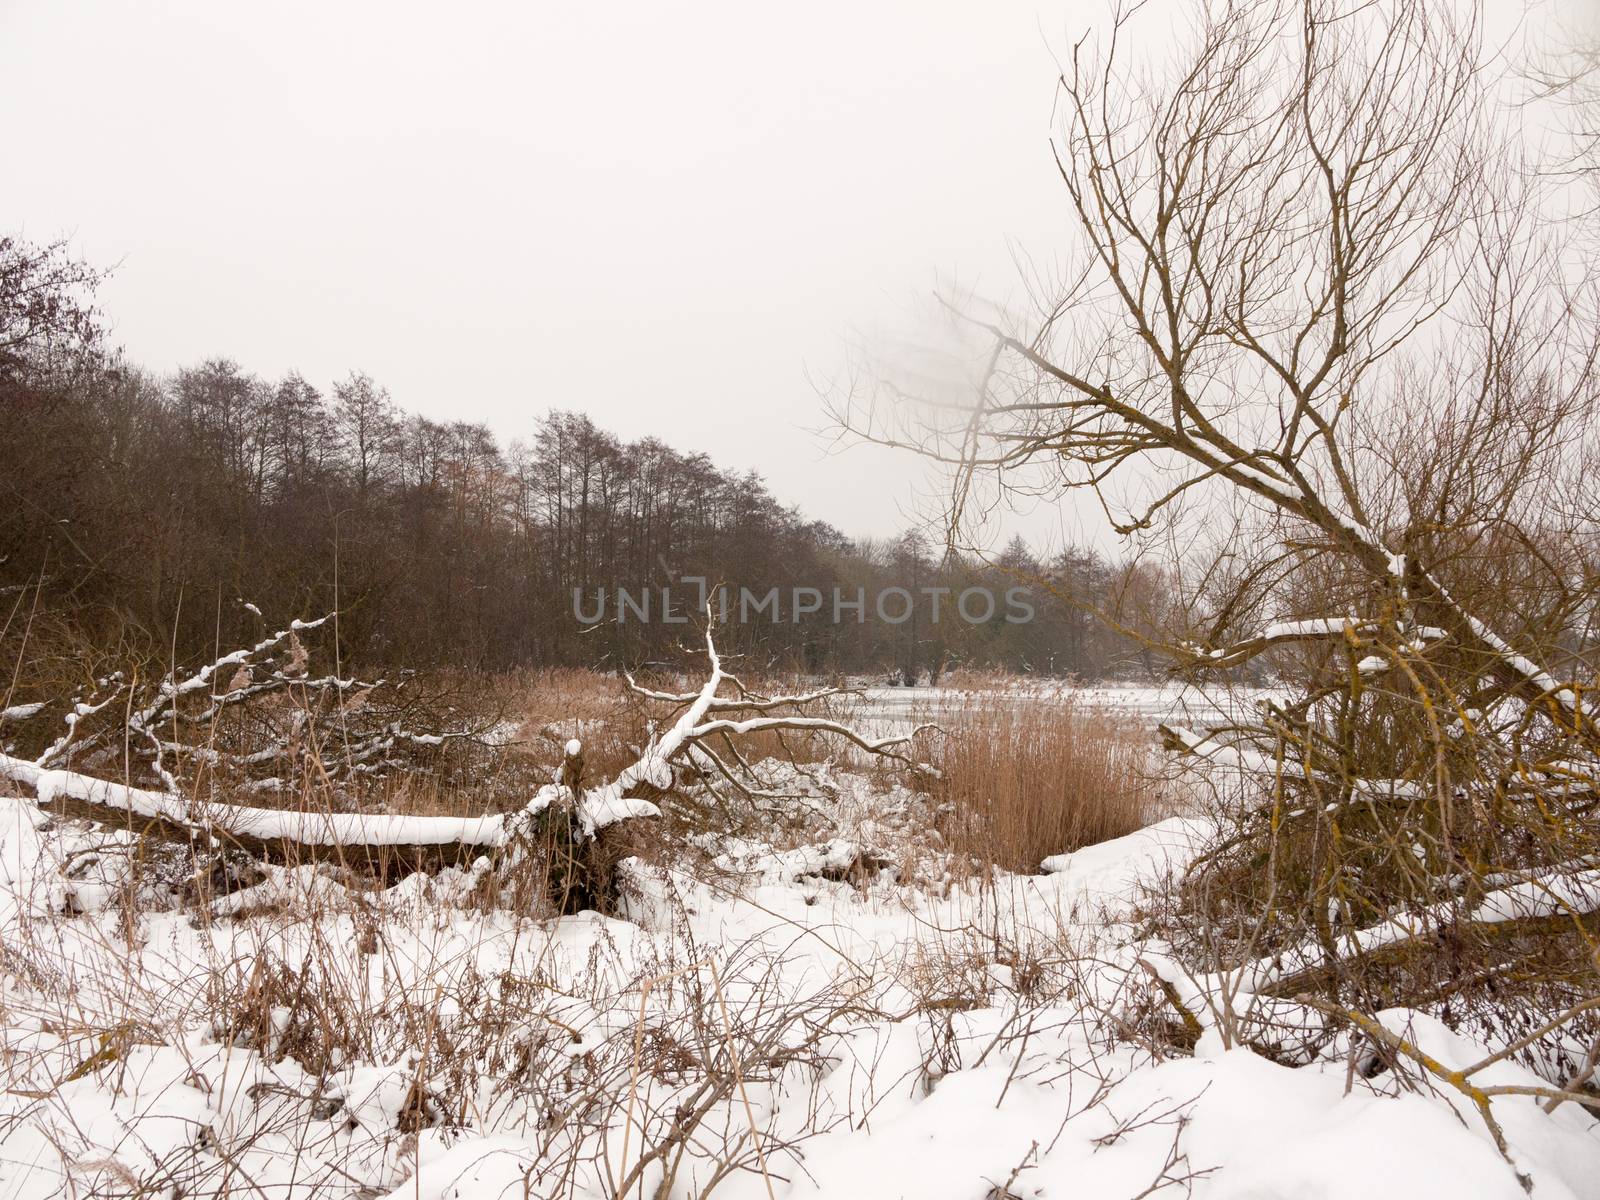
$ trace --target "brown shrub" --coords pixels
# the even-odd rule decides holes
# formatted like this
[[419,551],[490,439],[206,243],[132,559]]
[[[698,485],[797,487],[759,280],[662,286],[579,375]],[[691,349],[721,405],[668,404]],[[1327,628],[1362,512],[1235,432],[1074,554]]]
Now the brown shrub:
[[944,815],[944,834],[953,852],[1018,872],[1036,872],[1043,858],[1134,832],[1168,808],[1164,787],[1153,771],[1152,739],[1148,726],[1123,714],[1078,703],[1069,696],[1034,699],[970,697],[940,713],[946,733],[940,765],[943,777],[934,787]]

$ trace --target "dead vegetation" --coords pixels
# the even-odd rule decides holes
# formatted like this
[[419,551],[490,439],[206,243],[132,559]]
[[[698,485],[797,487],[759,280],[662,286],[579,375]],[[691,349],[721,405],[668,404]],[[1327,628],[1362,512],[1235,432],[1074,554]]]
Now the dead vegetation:
[[[713,1196],[740,1175],[771,1196],[807,1175],[807,1145],[819,1136],[863,1127],[907,1092],[926,1096],[951,1073],[989,1061],[1006,1064],[1020,1085],[1062,1073],[1059,1060],[1027,1056],[1030,1045],[1087,1026],[1086,1013],[1059,1005],[1084,984],[1072,957],[1013,945],[969,926],[913,950],[848,957],[831,979],[801,983],[784,953],[754,939],[713,947],[697,941],[688,905],[665,892],[658,940],[642,951],[599,921],[583,934],[579,959],[565,958],[546,928],[485,912],[471,929],[473,956],[460,956],[461,915],[443,895],[426,904],[303,885],[282,891],[277,906],[213,920],[209,956],[192,984],[174,991],[80,922],[82,968],[69,980],[44,942],[6,947],[6,969],[33,982],[27,1008],[4,1011],[12,1038],[0,1062],[9,1095],[30,1098],[25,1115],[85,1194],[223,1196],[253,1183],[292,1147],[295,1195],[345,1195],[355,1179],[388,1188],[455,1141],[493,1130],[520,1131],[506,1180],[529,1195]],[[71,1097],[89,1081],[111,1083],[121,1118],[139,1137],[106,1154]],[[174,1090],[230,1111],[202,1135],[182,1120],[175,1138],[158,1138]],[[1006,1007],[998,1032],[970,1017],[993,1004],[998,990]],[[1111,1087],[1112,1069],[1084,1050],[1078,1066]],[[1016,964],[1020,990],[996,987],[999,965]],[[449,934],[433,925],[442,908],[453,916]]]
[[1558,1091],[1591,1057],[1600,903],[1600,706],[1596,706],[1600,399],[1591,209],[1578,221],[1552,175],[1529,168],[1478,6],[1253,0],[1206,9],[1176,55],[1142,62],[1151,13],[1119,5],[1103,37],[1086,37],[1062,60],[1054,151],[1080,252],[1072,266],[1043,272],[1030,314],[951,300],[952,320],[984,365],[969,405],[917,399],[894,378],[838,398],[838,420],[865,441],[911,447],[953,467],[949,540],[958,546],[974,517],[1036,487],[1084,489],[1170,583],[1160,606],[1105,602],[1099,614],[1190,679],[1221,687],[1248,671],[1276,673],[1283,696],[1210,727],[1169,726],[1165,745],[1216,792],[1217,841],[1194,865],[1154,931],[1177,946],[1178,962],[1148,960],[1192,1039],[1212,1029],[1233,1045],[1263,1016],[1323,1044],[1396,1004],[1421,1008],[1528,1056]]
[[[492,841],[408,846],[392,835],[321,834],[347,815],[376,831],[385,819],[470,823],[481,818],[520,821],[516,867],[502,862],[482,899],[532,912],[616,907],[617,863],[632,854],[695,861],[695,835],[710,828],[793,850],[838,838],[836,818],[815,819],[818,797],[836,809],[835,767],[866,774],[880,793],[933,797],[875,813],[870,799],[853,801],[860,862],[889,862],[908,879],[920,870],[900,848],[885,852],[866,843],[883,835],[903,848],[907,823],[917,826],[917,855],[936,847],[962,873],[995,867],[1032,873],[1046,856],[1131,831],[1156,810],[1155,785],[1146,766],[1148,737],[1122,719],[1061,700],[1001,702],[956,692],[949,736],[924,734],[917,758],[896,754],[906,736],[853,733],[860,698],[845,688],[792,677],[745,681],[729,674],[732,696],[685,690],[685,676],[660,672],[643,682],[571,668],[483,676],[438,671],[364,683],[313,669],[319,622],[300,622],[203,667],[155,675],[148,659],[123,650],[123,658],[53,635],[49,620],[19,619],[7,633],[16,664],[4,744],[10,775],[31,788],[53,768],[89,769],[122,781],[118,787],[74,774],[50,801],[61,815],[98,820],[164,843],[183,860],[163,873],[207,880],[208,895],[254,879],[251,856],[292,866],[316,862],[390,881],[419,866],[434,870],[494,852]],[[595,838],[578,807],[620,779],[632,805],[653,797],[658,837],[634,837],[625,822]],[[81,681],[71,702],[25,700],[68,677]],[[555,781],[561,798],[523,813]],[[675,727],[689,708],[704,708],[686,730]]]
[[939,713],[945,735],[939,760],[941,775],[931,789],[943,805],[941,827],[952,851],[974,861],[1024,873],[1036,872],[1044,858],[1124,835],[1168,814],[1170,807],[1148,724],[1105,708],[1085,705],[1066,693],[1039,699],[990,694],[945,705]]
[[[1361,1027],[1361,1009],[1301,1007],[1285,1029],[1270,1028],[1255,1005],[1231,1009],[1210,980],[1193,989],[1108,966],[1078,944],[1094,914],[1058,912],[1026,930],[1013,927],[1021,882],[992,867],[1034,872],[1043,857],[1128,831],[1169,810],[1170,794],[1151,772],[1152,739],[1131,720],[1061,697],[953,696],[939,715],[946,728],[926,763],[900,754],[870,777],[838,769],[839,747],[903,749],[906,735],[835,737],[833,755],[744,759],[748,735],[792,736],[785,713],[827,687],[746,685],[715,668],[697,692],[665,676],[647,684],[562,672],[547,696],[522,696],[504,680],[482,702],[534,714],[479,751],[477,789],[448,790],[410,766],[361,801],[446,818],[472,797],[515,792],[531,775],[549,801],[535,812],[512,803],[517,848],[488,871],[462,861],[405,878],[356,861],[296,859],[227,875],[232,858],[198,841],[163,856],[135,829],[108,829],[69,852],[27,937],[6,947],[0,967],[28,987],[27,1009],[6,1014],[38,1048],[8,1053],[4,1080],[85,1192],[224,1194],[287,1145],[306,1166],[297,1186],[309,1194],[345,1189],[350,1176],[393,1183],[457,1138],[514,1127],[528,1137],[510,1160],[530,1195],[712,1195],[740,1175],[777,1191],[803,1176],[810,1140],[861,1126],[904,1093],[928,1096],[954,1075],[999,1063],[999,1095],[1087,1072],[1089,1112],[1114,1088],[1129,1047],[1152,1060],[1187,1052],[1205,1027],[1294,1063],[1345,1053],[1421,1061],[1416,1043]],[[839,950],[840,929],[780,926],[782,945],[710,935],[699,919],[714,897],[758,899],[773,883],[812,902],[894,908],[947,900],[959,919],[920,929],[903,944]],[[1275,960],[1293,993],[1297,910],[1264,937],[1258,891],[1306,885],[1260,869],[1234,876],[1235,894],[1209,908],[1185,891],[1176,910],[1149,913],[1188,964],[1241,963],[1241,946]],[[183,1047],[182,1085],[213,1099],[247,1089],[226,1127],[143,1156],[100,1154],[95,1129],[73,1110],[74,1083],[108,1080],[130,1123],[161,1118],[141,1097],[161,1090],[171,1046]],[[192,975],[180,989],[142,969],[140,956],[160,911],[196,930]],[[661,814],[584,834],[589,745],[606,761],[592,791],[659,806]],[[1532,1012],[1494,1029],[1525,1059],[1547,1033]],[[823,943],[828,971],[792,970],[794,940]],[[1589,1087],[1580,1062],[1540,1098],[1563,1103]],[[1188,1179],[1176,1123],[1162,1179]],[[628,923],[584,915],[577,927],[552,918],[581,909],[615,913]],[[813,739],[835,722],[814,715],[797,732]],[[1568,1037],[1593,1013],[1578,1007],[1559,1028]],[[1210,887],[1223,877],[1216,857],[1196,869]],[[647,790],[628,797],[627,772],[636,770]],[[850,698],[826,694],[843,719]],[[585,744],[577,763],[566,734]]]

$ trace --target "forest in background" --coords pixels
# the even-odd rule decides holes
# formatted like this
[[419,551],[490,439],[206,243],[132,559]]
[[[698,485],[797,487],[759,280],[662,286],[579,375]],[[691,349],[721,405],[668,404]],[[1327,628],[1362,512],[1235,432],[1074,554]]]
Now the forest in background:
[[[339,610],[338,643],[344,663],[498,669],[527,665],[630,666],[671,654],[686,630],[661,621],[578,620],[573,596],[672,587],[680,604],[695,597],[694,577],[758,591],[815,588],[826,598],[818,612],[732,623],[721,640],[765,666],[815,671],[884,671],[910,683],[961,664],[1091,679],[1146,670],[1134,643],[1109,630],[1082,607],[1118,591],[1152,605],[1160,579],[1079,546],[1041,557],[1017,538],[991,563],[949,556],[916,529],[890,540],[856,540],[781,503],[755,473],[739,473],[653,438],[626,441],[577,412],[553,410],[529,421],[528,437],[503,444],[482,422],[434,420],[399,407],[377,381],[357,371],[324,390],[295,373],[272,382],[220,357],[161,377],[108,350],[89,294],[100,276],[59,245],[37,246],[9,238],[0,242],[0,588],[8,612],[45,612],[103,648],[113,642],[183,660],[257,635],[260,623],[246,601],[275,620]],[[962,589],[983,586],[997,594],[1027,586],[1033,619],[1012,622],[1002,602],[989,620],[972,624],[950,611]],[[871,598],[897,586],[919,600],[908,621],[879,620]],[[865,612],[836,620],[830,599],[866,594]],[[951,588],[937,622],[927,588]]]

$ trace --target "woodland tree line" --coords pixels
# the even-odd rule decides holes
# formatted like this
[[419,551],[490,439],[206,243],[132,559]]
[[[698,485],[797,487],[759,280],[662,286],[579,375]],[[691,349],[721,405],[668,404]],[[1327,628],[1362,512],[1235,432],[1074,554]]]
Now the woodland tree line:
[[832,611],[733,626],[721,635],[729,650],[778,666],[930,677],[958,662],[1088,678],[1140,668],[1135,650],[1065,597],[1098,601],[1116,587],[1152,592],[1149,581],[1079,547],[1043,561],[1017,540],[991,565],[947,559],[914,530],[892,540],[855,540],[780,503],[755,473],[735,473],[651,437],[627,442],[578,413],[552,410],[532,423],[528,437],[503,446],[483,423],[435,420],[400,408],[377,381],[357,371],[324,390],[296,373],[268,381],[225,359],[212,359],[161,378],[106,350],[88,294],[98,276],[57,245],[43,247],[0,241],[0,348],[0,583],[9,610],[50,612],[102,642],[110,636],[184,658],[252,636],[259,627],[245,600],[275,619],[339,609],[339,644],[345,662],[498,669],[528,664],[630,665],[670,654],[686,630],[662,622],[583,625],[574,614],[573,589],[661,588],[689,576],[763,589],[805,587],[871,595],[884,587],[1030,587],[1033,620],[1008,623],[1003,605],[989,622],[933,621],[925,604],[905,623],[833,618]]

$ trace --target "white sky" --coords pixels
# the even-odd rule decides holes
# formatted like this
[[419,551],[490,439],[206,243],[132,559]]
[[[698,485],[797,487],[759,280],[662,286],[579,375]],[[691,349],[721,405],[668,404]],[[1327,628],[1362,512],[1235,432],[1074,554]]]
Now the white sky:
[[1059,199],[1048,139],[1056,47],[1073,24],[1070,5],[928,2],[639,4],[149,3],[0,0],[0,108],[7,120],[6,227],[40,239],[65,232],[92,261],[121,264],[100,299],[130,357],[160,371],[220,354],[270,377],[295,367],[322,387],[354,367],[371,372],[404,407],[432,416],[484,420],[505,438],[525,434],[546,407],[578,408],[626,438],[652,433],[732,468],[757,468],[781,498],[856,535],[899,528],[919,466],[869,449],[825,457],[816,383],[838,372],[850,334],[901,325],[943,277],[1002,294],[1016,283],[1007,238],[1037,247],[1059,236]]
[[[889,533],[904,524],[922,468],[911,460],[862,448],[827,456],[815,383],[839,371],[849,335],[904,327],[943,279],[1001,298],[1017,289],[1010,241],[1047,258],[1067,229],[1048,139],[1055,68],[1051,55],[1093,18],[1098,2],[823,0],[803,6],[744,3],[273,3],[0,0],[0,111],[8,114],[4,227],[40,239],[66,233],[93,262],[121,265],[101,300],[131,358],[161,371],[221,354],[271,378],[295,367],[321,387],[355,367],[372,373],[404,407],[438,418],[482,419],[505,438],[526,434],[547,407],[579,408],[625,438],[651,433],[733,468],[757,468],[782,499],[855,535]],[[1035,516],[1030,533],[1085,536],[1094,518]]]

